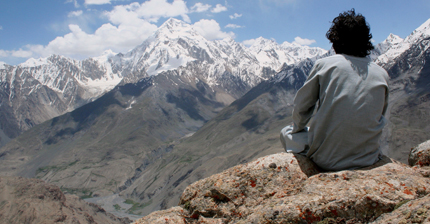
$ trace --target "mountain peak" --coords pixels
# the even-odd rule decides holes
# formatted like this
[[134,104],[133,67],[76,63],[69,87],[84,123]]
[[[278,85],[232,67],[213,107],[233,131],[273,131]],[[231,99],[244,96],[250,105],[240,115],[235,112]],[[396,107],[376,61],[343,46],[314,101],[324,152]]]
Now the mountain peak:
[[159,27],[152,37],[148,38],[149,41],[155,40],[162,41],[180,38],[180,37],[191,36],[189,35],[194,36],[198,35],[196,31],[194,30],[190,24],[174,18],[170,18]]
[[188,27],[190,27],[190,25],[180,20],[174,18],[170,18],[160,26],[158,30],[164,30],[166,29],[171,31],[176,30],[182,29]]
[[256,38],[254,42],[249,48],[257,52],[261,50],[263,50],[267,48],[277,48],[278,44],[273,40],[264,38],[260,36],[261,37]]
[[430,19],[429,19],[416,29],[408,36],[404,39],[403,39],[396,35],[392,34],[389,35],[386,40],[376,46],[381,53],[375,61],[376,62],[381,65],[387,64],[388,63],[400,55],[408,49],[414,44],[418,43],[420,41],[430,37]]
[[5,69],[5,65],[7,65],[5,62],[1,61],[0,62],[0,69]]
[[113,57],[118,54],[114,52],[110,49],[106,50],[102,53],[103,54],[97,57],[92,57],[93,60],[97,61],[102,64],[108,62],[108,59]]
[[386,53],[391,48],[396,48],[400,46],[401,46],[404,41],[404,39],[403,39],[397,35],[390,33],[388,37],[383,41],[375,46],[375,50],[373,52],[377,53],[371,57],[375,59],[382,54]]
[[309,46],[304,45],[306,46],[304,46],[300,45],[294,42],[291,43],[287,41],[284,41],[281,45],[281,47],[288,49],[288,48],[292,48],[305,47],[305,48]]
[[395,44],[399,43],[403,41],[403,39],[397,35],[390,33],[390,35],[382,42],[384,43],[388,43]]
[[230,36],[223,38],[222,41],[232,44],[236,43],[236,41]]
[[427,21],[422,24],[409,35],[405,40],[405,41],[409,43],[413,43],[419,40],[426,39],[424,38],[430,37],[430,19],[427,20]]
[[273,40],[264,38],[260,36],[260,37],[257,38],[255,42],[255,44],[265,45],[268,44],[277,43]]
[[41,58],[37,59],[33,58],[30,58],[24,62],[20,64],[18,64],[22,67],[35,67],[47,64],[49,63],[48,60],[48,58]]
[[421,25],[421,26],[416,29],[417,30],[427,32],[425,33],[430,34],[430,19],[428,19],[428,20]]

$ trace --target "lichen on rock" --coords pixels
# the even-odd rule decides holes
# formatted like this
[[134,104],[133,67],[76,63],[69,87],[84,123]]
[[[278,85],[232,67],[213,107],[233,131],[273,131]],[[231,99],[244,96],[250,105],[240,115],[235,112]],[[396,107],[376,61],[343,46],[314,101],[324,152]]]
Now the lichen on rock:
[[414,166],[419,166],[421,167],[430,165],[430,140],[427,141],[420,144],[414,148],[411,149],[408,160],[409,165]]
[[390,213],[385,214],[378,218],[374,223],[396,223],[400,224],[415,223],[430,223],[430,194],[424,197],[416,200],[408,201]]
[[[427,196],[430,192],[430,179],[425,177],[425,173],[421,167],[411,167],[386,157],[370,167],[356,170],[347,170],[335,172],[321,172],[314,163],[304,156],[287,153],[280,153],[260,158],[252,162],[235,166],[220,173],[198,181],[192,184],[185,189],[181,197],[179,206],[163,211],[155,212],[137,221],[137,223],[190,223],[361,223],[398,223],[390,220],[428,220],[428,211],[421,211],[418,204],[423,208],[430,207],[430,200]],[[406,206],[417,206],[412,209]],[[178,222],[173,222],[174,217]]]

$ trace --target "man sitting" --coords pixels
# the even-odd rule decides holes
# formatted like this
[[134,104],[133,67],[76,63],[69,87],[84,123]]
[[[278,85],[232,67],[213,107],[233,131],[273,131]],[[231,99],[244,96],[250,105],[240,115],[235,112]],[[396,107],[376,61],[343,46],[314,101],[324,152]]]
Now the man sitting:
[[287,152],[299,153],[308,157],[324,170],[333,170],[354,169],[371,165],[379,160],[381,153],[378,142],[386,121],[384,115],[386,111],[388,102],[388,76],[385,70],[366,57],[372,49],[370,29],[363,16],[352,10],[340,14],[333,20],[332,25],[326,36],[331,42],[336,55],[317,60],[305,83],[298,91],[294,99],[293,126],[287,126],[281,132],[281,141]]

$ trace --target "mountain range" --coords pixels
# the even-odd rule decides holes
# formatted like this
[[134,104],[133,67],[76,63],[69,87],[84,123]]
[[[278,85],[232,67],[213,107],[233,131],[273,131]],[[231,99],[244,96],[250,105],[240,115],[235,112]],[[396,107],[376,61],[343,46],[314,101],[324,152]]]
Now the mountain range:
[[[208,41],[192,29],[190,25],[171,18],[156,31],[154,35],[126,54],[107,52],[101,57],[78,61],[59,56],[52,56],[46,59],[32,59],[18,66],[1,65],[0,70],[0,116],[1,128],[0,135],[3,146],[0,150],[0,175],[36,177],[59,186],[64,191],[97,200],[112,195],[133,201],[135,209],[127,211],[137,214],[144,214],[176,205],[184,188],[193,182],[237,164],[244,163],[262,156],[282,151],[278,138],[280,129],[291,122],[292,101],[296,92],[303,84],[316,59],[334,53],[317,48],[303,47],[287,43],[279,45],[274,41],[260,38],[249,48],[231,39]],[[429,73],[430,19],[404,39],[391,34],[384,42],[376,45],[371,57],[388,71],[390,78],[390,106],[388,114],[389,123],[384,131],[382,142],[384,153],[396,159],[403,160],[411,147],[430,138],[429,111],[430,102]]]
[[[430,129],[430,112],[429,114],[430,103],[430,20],[428,20],[407,37],[403,40],[399,40],[384,54],[379,57],[376,61],[386,69],[390,77],[390,96],[388,117],[390,122],[385,129],[385,141],[383,144],[383,149],[386,154],[391,157],[404,162],[401,158],[406,158],[410,149],[420,142],[428,138]],[[392,150],[396,148],[404,149],[402,150]],[[395,57],[391,60],[386,59],[390,57]]]
[[291,64],[306,58],[316,57],[325,54],[325,50],[318,48],[303,47],[285,42],[281,46],[271,40],[259,38],[257,43],[248,48],[230,38],[216,41],[209,41],[195,31],[191,25],[172,18],[167,21],[150,37],[139,46],[124,54],[107,51],[101,56],[80,61],[56,55],[47,58],[31,59],[17,66],[1,65],[0,70],[1,85],[0,90],[1,103],[0,108],[0,147],[31,127],[44,121],[73,110],[99,97],[113,88],[120,83],[133,83],[143,78],[156,75],[167,71],[176,70],[184,77],[188,77],[189,81],[194,83],[196,79],[202,80],[216,92],[217,101],[227,105],[241,96],[252,87],[275,74],[285,64]]

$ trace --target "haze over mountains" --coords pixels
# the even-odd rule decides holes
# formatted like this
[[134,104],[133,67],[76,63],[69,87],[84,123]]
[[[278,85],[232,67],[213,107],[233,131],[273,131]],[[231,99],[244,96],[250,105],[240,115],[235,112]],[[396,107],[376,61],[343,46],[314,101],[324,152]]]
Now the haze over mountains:
[[[0,142],[7,145],[0,148],[0,174],[40,178],[81,196],[101,197],[116,194],[133,200],[138,206],[133,212],[139,214],[147,214],[152,211],[176,205],[184,188],[192,182],[238,164],[269,154],[280,152],[279,130],[291,121],[292,102],[294,95],[304,82],[316,59],[332,53],[318,48],[305,47],[287,43],[278,44],[271,40],[261,38],[249,48],[231,39],[212,41],[206,40],[185,23],[171,18],[150,38],[130,52],[116,55],[109,51],[101,57],[78,61],[55,55],[45,59],[32,59],[18,66],[0,65],[0,125]],[[377,45],[371,57],[387,70],[391,78],[389,122],[383,140],[384,152],[396,159],[404,160],[411,147],[429,138],[430,74],[430,19],[404,39],[391,34],[384,42]]]

